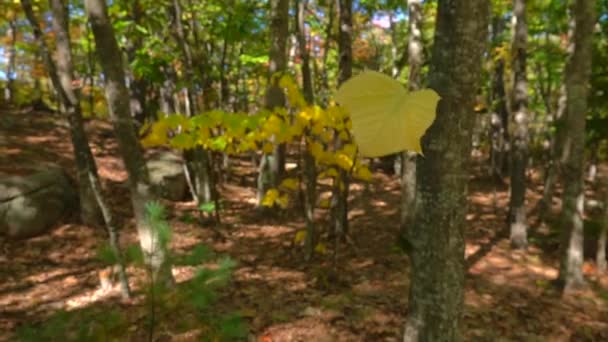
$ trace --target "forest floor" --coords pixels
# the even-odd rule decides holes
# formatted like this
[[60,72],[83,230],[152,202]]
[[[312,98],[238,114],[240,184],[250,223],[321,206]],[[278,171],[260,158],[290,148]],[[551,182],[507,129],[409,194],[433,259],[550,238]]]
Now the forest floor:
[[[304,228],[304,222],[293,208],[272,218],[257,214],[254,208],[254,171],[246,161],[234,160],[231,178],[220,187],[223,203],[221,232],[227,237],[223,242],[209,227],[183,218],[191,217],[195,207],[191,202],[168,203],[173,234],[172,248],[179,254],[200,243],[206,244],[219,254],[231,256],[238,264],[231,283],[223,289],[216,307],[222,312],[237,311],[246,319],[251,339],[262,341],[401,341],[408,299],[408,259],[396,244],[399,216],[399,184],[396,177],[376,172],[372,183],[367,187],[357,183],[352,186],[350,202],[350,243],[340,245],[335,272],[333,264],[333,244],[325,240],[326,250],[308,263],[304,261],[301,247],[293,243],[296,232]],[[468,272],[466,279],[464,330],[466,341],[608,341],[608,276],[597,275],[590,250],[584,269],[590,287],[564,298],[550,283],[557,275],[558,240],[556,230],[545,224],[531,227],[528,251],[511,251],[506,233],[505,218],[508,201],[508,185],[500,185],[494,197],[494,186],[481,167],[483,160],[476,160],[470,180],[470,208],[467,216],[466,245]],[[130,313],[132,340],[138,340],[141,318],[145,311],[140,300],[121,301],[117,292],[101,292],[97,273],[103,266],[97,257],[97,250],[106,240],[105,230],[81,225],[69,219],[46,235],[14,242],[0,236],[0,340],[12,340],[20,326],[44,321],[60,310],[81,310],[90,305],[102,316],[104,308],[115,307]],[[2,111],[0,115],[0,172],[16,174],[48,162],[60,164],[74,175],[74,165],[66,122],[49,113]],[[109,123],[93,119],[87,125],[103,184],[114,212],[122,224],[121,245],[136,242],[125,182],[126,176]],[[160,317],[158,332],[165,340],[186,341],[194,338],[193,332],[181,331],[176,317]],[[533,172],[529,176],[534,189],[528,192],[530,221],[536,222],[534,208],[541,192],[540,176]],[[177,281],[185,281],[191,274],[188,269],[175,268]],[[588,197],[601,198],[598,185],[588,184]],[[326,229],[327,212],[319,211],[317,215],[322,229]],[[608,168],[603,167],[600,176],[608,177]],[[135,287],[137,275],[130,278]],[[129,268],[130,274],[140,274]]]

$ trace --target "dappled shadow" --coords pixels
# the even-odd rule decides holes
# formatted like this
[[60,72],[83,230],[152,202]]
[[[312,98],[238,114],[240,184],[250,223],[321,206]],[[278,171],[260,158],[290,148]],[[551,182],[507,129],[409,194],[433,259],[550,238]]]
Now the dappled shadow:
[[[402,339],[402,331],[406,318],[409,264],[407,256],[396,247],[399,225],[399,183],[396,177],[376,173],[371,184],[353,183],[350,198],[350,243],[341,243],[335,269],[333,261],[334,244],[328,237],[328,210],[318,209],[316,219],[323,246],[310,262],[305,262],[302,245],[294,242],[296,233],[306,228],[301,213],[294,208],[269,216],[255,211],[255,172],[248,158],[234,158],[230,182],[220,185],[223,225],[199,224],[194,202],[167,203],[173,237],[171,248],[177,255],[185,254],[201,243],[208,245],[217,256],[228,255],[238,263],[232,281],[220,291],[217,313],[238,311],[249,324],[252,338],[270,338],[274,340],[347,341],[396,341]],[[580,298],[562,299],[548,285],[557,272],[555,255],[541,251],[547,237],[533,231],[531,246],[527,252],[511,251],[504,234],[507,193],[505,186],[498,188],[495,207],[492,184],[482,177],[477,164],[470,183],[470,204],[465,234],[469,270],[466,283],[465,340],[483,341],[508,340],[555,340],[564,336],[576,340],[605,340],[606,303],[601,299],[607,279],[599,277],[595,291],[580,293]],[[101,317],[112,307],[130,315],[123,330],[141,332],[145,325],[146,311],[140,286],[146,276],[133,266],[128,269],[136,294],[135,301],[126,303],[117,299],[117,289],[108,293],[99,293],[97,272],[103,265],[97,258],[97,249],[106,242],[106,233],[101,229],[72,224],[58,227],[45,236],[18,242],[1,240],[0,263],[0,339],[7,338],[20,324],[45,321],[61,308],[72,310],[75,315],[86,316],[89,309]],[[125,246],[137,243],[137,235],[132,218],[125,172],[108,122],[90,121],[87,127],[99,167],[105,193],[120,224],[120,245]],[[65,157],[61,163],[74,172],[71,151],[64,149],[69,140],[65,129],[45,117],[35,117],[49,123],[19,131],[11,142],[28,136],[39,137],[54,135],[56,140],[46,140],[37,153],[21,157],[29,163]],[[180,337],[175,316],[185,317],[186,313],[171,312],[159,317],[164,329]],[[192,278],[193,267],[175,266],[174,273],[179,283]],[[31,144],[7,145],[1,144],[7,148],[27,148]],[[227,240],[218,239],[211,228],[221,231]],[[325,197],[331,187],[324,183],[320,192]]]

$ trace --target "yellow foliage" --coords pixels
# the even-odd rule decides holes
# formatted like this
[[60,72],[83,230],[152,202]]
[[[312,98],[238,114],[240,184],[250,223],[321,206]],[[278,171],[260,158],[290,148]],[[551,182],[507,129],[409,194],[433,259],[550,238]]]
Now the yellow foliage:
[[327,209],[329,208],[331,204],[331,200],[328,198],[324,199],[322,199],[320,200],[318,205],[320,208]]
[[320,134],[319,133],[321,140],[325,143],[330,143],[333,139],[334,135],[333,132],[329,131],[325,131]]
[[352,168],[354,163],[352,158],[350,157],[345,153],[341,151],[335,155],[335,161],[337,165],[341,168],[346,171],[350,171]]
[[327,249],[326,245],[322,243],[318,243],[315,247],[314,251],[320,254],[325,254],[327,253]]
[[307,231],[305,230],[299,230],[295,235],[293,242],[297,245],[301,245],[305,240],[307,235]]
[[289,200],[288,196],[285,194],[281,195],[277,189],[269,189],[262,200],[262,204],[263,206],[272,207],[276,205],[284,209],[288,206]]
[[361,166],[356,170],[355,177],[361,180],[366,181],[370,181],[372,178],[372,174],[368,167],[364,166]]
[[264,153],[269,154],[273,152],[274,148],[273,144],[268,142],[264,144],[262,149]]
[[274,206],[274,205],[279,197],[279,191],[276,189],[269,189],[266,193],[263,199],[261,204],[264,206],[270,207]]
[[269,133],[272,134],[278,134],[281,132],[283,124],[283,120],[279,118],[279,117],[275,115],[271,115],[267,120],[264,125],[263,129]]
[[289,198],[287,194],[284,194],[278,197],[275,203],[280,207],[283,209],[287,208],[287,207],[289,203]]
[[279,187],[282,188],[284,188],[288,190],[294,191],[298,189],[299,182],[298,179],[294,178],[285,178],[281,183]]

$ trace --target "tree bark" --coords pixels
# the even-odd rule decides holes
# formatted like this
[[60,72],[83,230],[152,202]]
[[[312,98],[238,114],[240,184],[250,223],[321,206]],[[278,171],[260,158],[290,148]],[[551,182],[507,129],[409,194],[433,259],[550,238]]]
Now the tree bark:
[[[316,203],[316,191],[317,175],[315,161],[307,146],[306,147],[303,156],[303,176],[305,185],[304,194],[304,213],[307,230],[305,245],[305,260],[311,260],[314,253],[314,249],[317,238],[316,227],[315,228],[314,214]],[[310,65],[310,58],[307,43],[305,24],[305,16],[308,0],[296,0],[296,18],[295,16],[298,45],[302,66],[301,66],[303,89],[304,96],[308,104],[314,105],[314,90]],[[308,145],[307,140],[304,144]]]
[[101,218],[101,213],[94,195],[92,185],[89,180],[89,173],[97,174],[95,162],[89,146],[83,123],[81,108],[78,96],[72,87],[73,74],[72,58],[66,11],[61,0],[50,0],[50,5],[53,12],[52,21],[52,26],[56,36],[56,43],[57,63],[53,60],[34,12],[30,0],[23,0],[22,5],[27,18],[31,25],[53,85],[58,94],[61,106],[60,111],[68,119],[71,139],[79,184],[80,216],[83,223],[94,225],[100,224]]
[[574,25],[573,38],[569,43],[569,51],[570,55],[566,67],[565,78],[566,96],[567,100],[565,126],[566,132],[562,153],[564,162],[562,171],[564,187],[562,198],[563,204],[560,219],[562,234],[561,248],[562,254],[558,281],[566,291],[579,287],[585,283],[582,272],[583,254],[584,175],[585,119],[588,107],[589,86],[591,71],[593,28],[595,24],[595,0],[579,0],[572,3],[572,12]]
[[403,341],[460,341],[464,294],[464,230],[466,222],[470,148],[475,119],[473,108],[480,78],[483,55],[487,38],[489,4],[488,0],[471,0],[467,1],[439,0],[435,35],[429,79],[430,87],[436,90],[441,97],[435,121],[422,139],[424,158],[417,159],[417,184],[415,221],[408,233],[408,239],[411,244],[411,268],[408,316]]
[[[492,96],[491,100],[492,106],[491,131],[490,174],[497,182],[502,182],[506,170],[509,139],[508,128],[509,112],[507,106],[504,77],[505,71],[505,59],[501,57],[494,63],[494,73],[492,79]],[[493,18],[492,28],[493,41],[497,44],[500,44],[505,27],[505,20],[502,16],[498,15]]]
[[62,114],[68,119],[79,183],[79,191],[81,219],[86,224],[97,225],[102,217],[109,236],[110,245],[118,263],[122,295],[126,298],[130,297],[130,291],[127,278],[118,243],[116,226],[108,206],[102,194],[95,161],[89,145],[84,126],[78,93],[72,88],[73,76],[73,69],[68,20],[68,10],[62,0],[49,0],[49,6],[52,12],[52,25],[56,38],[56,65],[51,57],[29,0],[23,0],[22,4],[27,17],[33,28],[34,34],[41,48],[51,79],[60,97]]
[[[285,95],[278,84],[279,78],[274,76],[285,71],[287,64],[287,42],[288,34],[289,0],[270,0],[270,31],[271,45],[269,53],[269,65],[268,74],[269,84],[265,99],[265,108],[272,110],[277,107],[284,107],[286,103]],[[258,206],[261,206],[261,200],[265,194],[269,187],[278,187],[285,170],[285,144],[278,144],[271,155],[266,154],[261,157],[265,160],[260,163],[258,179]]]
[[162,247],[162,240],[159,232],[152,227],[147,219],[146,204],[154,199],[150,185],[148,172],[139,141],[136,135],[130,113],[129,102],[129,93],[126,87],[122,58],[115,36],[114,30],[109,20],[105,0],[85,0],[85,8],[95,38],[97,55],[104,74],[105,90],[110,116],[118,142],[120,152],[128,174],[128,182],[138,235],[146,263],[151,270],[155,280],[164,285],[172,285],[174,281],[171,271],[171,266]]
[[596,257],[596,261],[597,267],[599,272],[602,273],[606,272],[607,267],[606,250],[607,246],[608,228],[608,182],[607,182],[605,190],[604,200],[603,217],[601,228],[598,239]]
[[[408,87],[410,91],[415,91],[421,88],[421,70],[423,63],[422,21],[422,0],[408,0],[409,24],[408,55],[409,74],[408,77]],[[411,224],[414,218],[414,209],[416,185],[416,153],[410,152],[403,152],[401,156],[402,165],[401,170],[401,203],[400,232],[404,237],[405,231]]]
[[510,172],[511,176],[510,191],[510,233],[511,247],[518,249],[527,247],[527,228],[525,203],[526,185],[526,167],[528,155],[529,134],[528,129],[528,111],[527,106],[528,102],[526,68],[526,46],[528,34],[526,16],[526,5],[525,0],[513,0],[513,34],[512,49],[513,87],[511,112],[514,130],[512,138]]
[[[211,156],[209,152],[200,147],[194,147],[184,153],[187,166],[187,170],[193,183],[194,192],[192,195],[197,203],[208,203],[214,200],[214,189],[215,185],[212,178],[213,169],[211,164],[212,160]],[[188,85],[186,89],[187,90],[186,103],[189,104],[189,116],[198,114],[199,110],[195,94],[195,67],[192,49],[187,39],[187,34],[182,22],[182,9],[180,0],[173,0],[172,16],[173,16],[175,36],[182,53],[182,60],[186,66],[185,75],[185,79]]]
[[[155,118],[155,114],[148,107],[146,96],[149,86],[149,82],[141,75],[136,75],[134,71],[130,71],[130,78],[129,86],[130,94],[130,104],[131,114],[139,126],[142,126],[147,119]],[[131,64],[138,58],[137,54],[144,44],[140,33],[136,31],[136,26],[141,24],[142,16],[144,15],[142,5],[139,0],[132,0],[130,3],[130,18],[132,22],[130,30],[126,36],[129,38],[126,50],[126,54],[128,59],[128,63]]]
[[[342,84],[352,76],[352,70],[353,54],[352,50],[353,30],[352,18],[353,0],[338,0],[339,20],[340,27],[338,35],[338,51],[339,57],[338,84]],[[335,235],[337,241],[346,237],[348,230],[348,200],[350,183],[349,174],[346,170],[340,168],[339,173],[339,179],[334,185],[332,200],[332,212],[333,228]],[[336,150],[342,148],[342,142],[336,136]]]
[[4,92],[4,97],[6,104],[11,104],[13,100],[14,95],[14,91],[13,87],[14,83],[14,77],[16,57],[16,49],[15,49],[17,34],[16,20],[13,18],[8,21],[8,25],[7,36],[10,37],[10,42],[6,50],[7,54],[6,75],[7,81],[6,86]]

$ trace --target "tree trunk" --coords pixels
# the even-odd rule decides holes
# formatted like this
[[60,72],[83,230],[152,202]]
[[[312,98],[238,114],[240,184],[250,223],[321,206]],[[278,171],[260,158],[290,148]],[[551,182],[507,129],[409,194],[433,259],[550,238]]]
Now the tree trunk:
[[[149,86],[148,82],[143,75],[137,75],[131,70],[129,86],[130,94],[130,104],[131,114],[139,126],[143,125],[147,119],[154,118],[156,113],[151,113],[147,107],[146,95]],[[132,25],[126,37],[129,37],[126,49],[126,54],[128,59],[128,63],[131,64],[136,60],[138,51],[142,48],[143,42],[141,38],[141,33],[136,31],[136,26],[141,24],[141,20],[143,15],[142,10],[142,5],[138,0],[134,0],[129,3],[131,9],[129,12],[131,17]]]
[[513,74],[512,113],[514,132],[512,138],[510,171],[511,175],[510,194],[510,237],[512,248],[527,248],[527,228],[525,203],[526,185],[526,167],[528,155],[529,134],[528,129],[528,111],[527,106],[528,102],[526,68],[526,50],[527,36],[526,7],[525,0],[513,0],[513,20],[512,62]]
[[[550,164],[546,172],[543,190],[543,196],[538,205],[539,207],[539,221],[543,221],[547,213],[552,208],[553,197],[556,183],[561,173],[562,165],[564,161],[562,160],[563,154],[562,152],[565,138],[566,127],[565,126],[567,113],[566,112],[566,101],[567,103],[566,89],[565,85],[560,86],[560,91],[555,120],[555,126],[556,130],[551,143],[551,149]],[[573,32],[568,32],[569,39],[572,39]]]
[[[494,69],[494,74],[492,80],[492,97],[491,99],[493,111],[491,121],[491,153],[490,174],[497,182],[502,182],[505,172],[507,164],[507,157],[509,137],[508,130],[508,124],[509,114],[507,106],[505,86],[504,82],[505,66],[505,59],[501,57],[495,62]],[[500,44],[501,37],[505,28],[505,20],[500,15],[493,18],[492,30],[493,38],[496,44]]]
[[599,272],[602,273],[606,272],[607,267],[606,250],[607,246],[608,226],[608,181],[605,190],[604,203],[603,214],[603,218],[597,244],[596,261],[597,267]]
[[146,204],[154,199],[151,190],[148,172],[140,144],[135,132],[131,118],[129,104],[129,94],[125,84],[125,78],[121,54],[115,37],[114,30],[109,20],[105,0],[85,0],[85,9],[90,22],[95,39],[97,55],[105,77],[105,90],[110,116],[118,142],[119,148],[128,176],[128,182],[138,235],[146,263],[154,275],[154,279],[164,285],[170,285],[174,282],[171,270],[171,266],[165,255],[166,251],[162,247],[162,238],[157,230],[152,227],[147,219]]
[[[305,185],[304,200],[304,214],[306,222],[307,232],[305,244],[305,256],[306,260],[310,260],[313,256],[316,239],[316,230],[314,218],[314,214],[316,203],[316,191],[317,175],[315,162],[314,158],[309,151],[308,146],[306,146],[303,157],[303,176]],[[305,27],[305,16],[308,0],[296,0],[296,23],[298,46],[302,62],[301,72],[302,72],[303,91],[307,104],[314,105],[314,94],[310,64],[310,58],[307,43]],[[307,140],[304,144],[308,145]]]
[[6,50],[7,54],[6,75],[7,81],[6,86],[4,92],[4,97],[6,104],[11,104],[13,100],[14,94],[13,84],[15,75],[14,76],[15,68],[16,56],[16,52],[15,48],[17,35],[16,20],[12,19],[8,21],[8,25],[7,36],[10,37],[10,42]]
[[[212,180],[212,159],[209,152],[200,147],[195,147],[184,154],[187,165],[187,169],[195,191],[192,195],[197,203],[208,203],[214,201],[214,184]],[[186,32],[182,22],[182,8],[179,0],[173,0],[173,5],[172,14],[174,22],[175,35],[178,43],[181,49],[183,62],[186,66],[184,76],[188,85],[186,89],[187,94],[185,97],[189,113],[188,116],[196,115],[199,111],[195,94],[195,68],[192,49],[187,40]]]
[[[409,72],[408,81],[408,87],[410,91],[415,91],[421,88],[421,70],[423,63],[422,21],[422,0],[408,0],[409,24],[408,57]],[[416,185],[416,153],[408,152],[403,152],[401,156],[402,165],[401,170],[401,209],[400,232],[404,236],[406,228],[410,226],[414,218],[414,209]]]
[[328,20],[325,29],[324,45],[323,45],[321,62],[322,64],[320,72],[321,74],[321,88],[319,92],[321,95],[320,103],[323,105],[327,104],[329,100],[329,80],[327,63],[328,61],[329,52],[331,45],[330,45],[333,38],[334,15],[334,11],[336,0],[330,0],[327,5],[328,6],[327,15]]
[[29,0],[23,0],[22,4],[28,20],[33,28],[34,34],[41,48],[50,77],[60,97],[62,114],[68,119],[79,183],[80,212],[83,223],[95,225],[103,218],[109,237],[110,245],[118,263],[122,294],[126,299],[131,295],[118,243],[117,230],[108,206],[102,194],[95,161],[89,146],[84,126],[79,96],[72,87],[73,77],[73,69],[68,20],[68,10],[62,0],[49,0],[49,6],[52,12],[52,25],[56,38],[57,61],[56,65],[51,57]]
[[595,0],[579,0],[572,3],[572,12],[574,24],[573,38],[569,43],[569,51],[570,55],[566,66],[565,81],[567,103],[565,129],[567,130],[562,152],[564,156],[563,173],[564,192],[562,196],[562,210],[560,220],[562,232],[562,242],[561,246],[562,256],[558,281],[567,291],[585,284],[582,272],[583,253],[584,170],[585,120],[588,106],[589,86],[591,71],[593,28],[595,24]]
[[[339,18],[340,27],[338,37],[338,51],[339,57],[338,84],[342,84],[352,76],[352,68],[353,54],[352,49],[353,29],[352,20],[353,0],[338,0]],[[336,238],[336,240],[345,238],[348,231],[348,201],[350,181],[348,172],[340,167],[338,180],[334,185],[333,194],[332,213],[333,227]],[[336,136],[336,151],[342,147],[342,143]]]
[[425,157],[417,160],[417,184],[415,220],[408,233],[411,250],[410,257],[412,268],[411,272],[408,317],[403,341],[461,341],[460,325],[462,318],[464,295],[464,229],[466,224],[468,181],[468,164],[471,148],[471,138],[475,120],[473,108],[480,78],[488,26],[489,4],[487,0],[452,1],[448,0],[439,0],[434,44],[429,79],[430,87],[436,90],[441,96],[436,119],[424,137],[422,143]]
[[56,36],[57,62],[54,62],[46,44],[38,20],[35,16],[30,0],[23,0],[22,3],[24,11],[31,25],[53,85],[58,94],[62,114],[68,119],[79,184],[80,216],[83,223],[93,225],[101,224],[101,215],[89,178],[89,173],[97,174],[95,162],[89,146],[84,127],[79,99],[72,86],[73,76],[72,56],[70,48],[70,40],[68,28],[68,20],[63,2],[59,0],[50,0],[50,5],[53,12],[52,23]]
[[[265,105],[267,109],[272,110],[277,107],[284,107],[286,102],[285,95],[278,84],[279,79],[273,76],[284,72],[287,65],[287,40],[288,36],[289,0],[270,0],[270,15],[271,19],[270,28],[271,45],[269,55],[269,84],[265,99]],[[278,187],[285,170],[285,144],[279,144],[271,155],[266,154],[261,157],[265,160],[260,164],[258,179],[258,200],[262,199],[269,187]],[[258,207],[262,203],[258,201]]]

